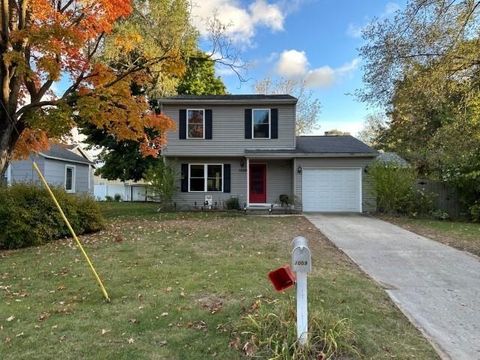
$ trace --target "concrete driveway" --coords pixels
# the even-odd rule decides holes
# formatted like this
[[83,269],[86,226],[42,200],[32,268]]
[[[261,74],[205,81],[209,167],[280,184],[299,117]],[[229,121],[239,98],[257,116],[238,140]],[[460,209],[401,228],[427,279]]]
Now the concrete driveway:
[[412,322],[423,332],[444,359],[467,360],[480,360],[480,263],[479,258],[410,232],[392,224],[373,218],[357,215],[307,214],[308,219],[339,248],[343,251],[364,271],[384,287],[390,297]]

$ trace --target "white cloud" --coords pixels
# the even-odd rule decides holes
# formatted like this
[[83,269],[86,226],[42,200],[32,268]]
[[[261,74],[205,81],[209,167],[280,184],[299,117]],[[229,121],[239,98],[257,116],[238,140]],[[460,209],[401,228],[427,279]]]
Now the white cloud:
[[315,88],[325,88],[332,85],[341,78],[350,74],[358,68],[359,63],[359,59],[355,59],[337,68],[333,68],[327,65],[316,68],[311,68],[306,54],[305,52],[292,49],[283,51],[280,56],[276,66],[276,71],[278,75],[288,79],[303,79],[308,87]]
[[[368,17],[363,19],[365,24],[361,25],[353,23],[349,23],[346,32],[347,35],[353,38],[361,38],[363,30],[364,30],[370,21]],[[380,19],[384,19],[394,15],[397,11],[401,9],[400,4],[393,2],[388,2],[385,6],[383,10],[378,16]]]
[[199,2],[192,4],[192,22],[203,36],[208,35],[208,22],[215,16],[220,23],[224,25],[226,34],[233,42],[238,43],[250,44],[256,32],[257,27],[263,26],[273,31],[282,31],[286,13],[279,4],[269,3],[265,0],[256,0],[247,7],[243,5],[237,0],[196,0]]
[[305,79],[306,86],[313,88],[323,88],[331,86],[335,80],[335,70],[328,66],[323,66],[309,71]]
[[266,26],[275,31],[279,31],[283,29],[284,16],[278,5],[269,4],[264,0],[257,0],[249,6],[250,13],[254,24],[261,24]]
[[289,78],[297,78],[305,76],[308,70],[309,65],[308,62],[307,57],[304,51],[298,51],[293,49],[291,50],[286,50],[282,52],[276,66],[277,73],[284,77]]

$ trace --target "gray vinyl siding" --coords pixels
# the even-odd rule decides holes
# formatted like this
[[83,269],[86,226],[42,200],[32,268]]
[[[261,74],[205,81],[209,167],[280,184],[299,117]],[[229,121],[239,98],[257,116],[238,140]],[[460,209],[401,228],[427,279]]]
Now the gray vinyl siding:
[[76,163],[72,163],[56,160],[49,159],[45,159],[44,175],[48,183],[54,185],[62,187],[66,186],[65,185],[65,169],[66,165],[75,167],[75,193],[86,193],[90,192],[88,181],[89,166],[85,164]]
[[291,172],[293,161],[291,160],[266,160],[267,168],[267,203],[274,204],[280,204],[279,196],[283,194],[288,195],[290,198],[293,194],[293,187],[292,170]]
[[[48,159],[41,157],[37,157],[35,160],[46,180],[49,185],[64,187],[65,183],[65,165],[71,165],[75,166],[75,193],[84,193],[93,192],[93,174],[91,173],[90,179],[91,183],[90,188],[88,183],[89,177],[89,166],[85,164],[73,163],[57,160]],[[27,183],[35,183],[40,184],[40,181],[36,172],[33,168],[31,159],[19,160],[11,162],[11,179],[12,183],[20,182]]]
[[[163,105],[162,112],[175,121],[176,127],[174,131],[168,133],[168,144],[163,153],[168,156],[240,156],[244,154],[246,149],[291,149],[295,148],[295,105],[263,104],[265,105],[225,105],[221,106],[209,105],[197,105],[193,106],[179,105]],[[245,108],[278,108],[278,139],[245,139]],[[179,109],[196,108],[212,109],[212,139],[208,140],[198,139],[179,139]]]
[[[295,169],[300,166],[303,168],[350,168],[362,168],[362,208],[363,212],[374,212],[376,209],[376,199],[373,190],[371,178],[364,171],[365,167],[369,165],[373,159],[371,158],[326,158],[296,158],[294,167]],[[295,191],[300,203],[296,205],[301,210],[302,188],[302,174],[298,174],[298,172],[294,170],[295,176]]]
[[[174,163],[177,175],[177,191],[173,199],[179,209],[192,208],[196,203],[199,208],[205,200],[205,195],[212,195],[213,203],[217,202],[217,206],[223,207],[226,200],[232,197],[237,197],[242,208],[247,201],[247,179],[246,160],[244,160],[244,167],[240,165],[241,158],[169,158],[168,161]],[[231,164],[231,193],[215,192],[180,192],[181,178],[181,164],[185,163],[216,164]],[[292,170],[292,160],[264,160],[255,162],[267,164],[267,203],[279,203],[279,196],[282,194],[292,195],[293,191]]]
[[[33,167],[33,163],[30,158],[26,160],[20,160],[12,161],[10,165],[11,169],[11,183],[39,183],[40,181],[36,172]],[[35,160],[42,173],[44,172],[44,158],[40,157],[36,157]]]
[[[174,164],[177,176],[177,191],[173,199],[179,209],[184,209],[193,208],[196,202],[198,207],[202,206],[205,200],[205,195],[212,195],[213,203],[217,202],[217,206],[222,207],[224,206],[224,202],[232,197],[237,197],[242,207],[247,200],[246,195],[246,165],[242,168],[240,165],[240,158],[169,158],[168,161]],[[208,164],[231,164],[231,193],[217,192],[181,192],[181,164],[185,163]]]

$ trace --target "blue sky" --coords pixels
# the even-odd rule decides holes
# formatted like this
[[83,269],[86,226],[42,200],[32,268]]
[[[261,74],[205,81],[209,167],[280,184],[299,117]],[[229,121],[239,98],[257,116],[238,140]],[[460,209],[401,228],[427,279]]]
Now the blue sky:
[[380,0],[361,1],[317,0],[303,0],[279,2],[260,0],[246,1],[224,0],[201,0],[193,10],[202,33],[201,20],[216,11],[219,21],[230,24],[229,31],[233,42],[241,51],[241,58],[251,65],[245,77],[249,79],[246,83],[240,82],[237,76],[220,67],[219,72],[231,93],[250,93],[256,80],[269,76],[273,78],[282,77],[304,79],[322,103],[322,112],[320,116],[320,133],[334,128],[355,134],[361,127],[367,114],[374,111],[347,94],[362,86],[362,71],[357,49],[362,43],[359,30],[374,18],[390,16],[399,9],[403,1],[396,2]]

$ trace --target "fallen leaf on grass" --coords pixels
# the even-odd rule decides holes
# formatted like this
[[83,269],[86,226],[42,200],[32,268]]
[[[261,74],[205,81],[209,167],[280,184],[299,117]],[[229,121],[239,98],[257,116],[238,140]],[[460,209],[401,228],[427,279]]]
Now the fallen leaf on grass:
[[42,321],[48,319],[50,317],[50,313],[46,312],[42,312],[44,313],[41,313],[38,319],[40,321]]
[[231,340],[229,343],[229,348],[236,349],[234,350],[239,350],[241,343],[241,341],[239,337],[237,336],[236,338]]
[[16,318],[14,317],[16,316],[12,315],[5,320],[8,322],[10,322],[14,320]]
[[187,327],[193,329],[203,331],[207,331],[207,324],[203,321],[200,320],[200,321],[191,322],[187,323]]
[[130,344],[132,344],[136,341],[132,338],[130,338],[126,341]]
[[110,330],[102,329],[101,332],[102,335],[104,335],[109,332],[110,332]]
[[255,353],[256,349],[256,348],[254,344],[250,342],[246,342],[243,347],[242,349],[246,356],[249,357],[253,357]]

